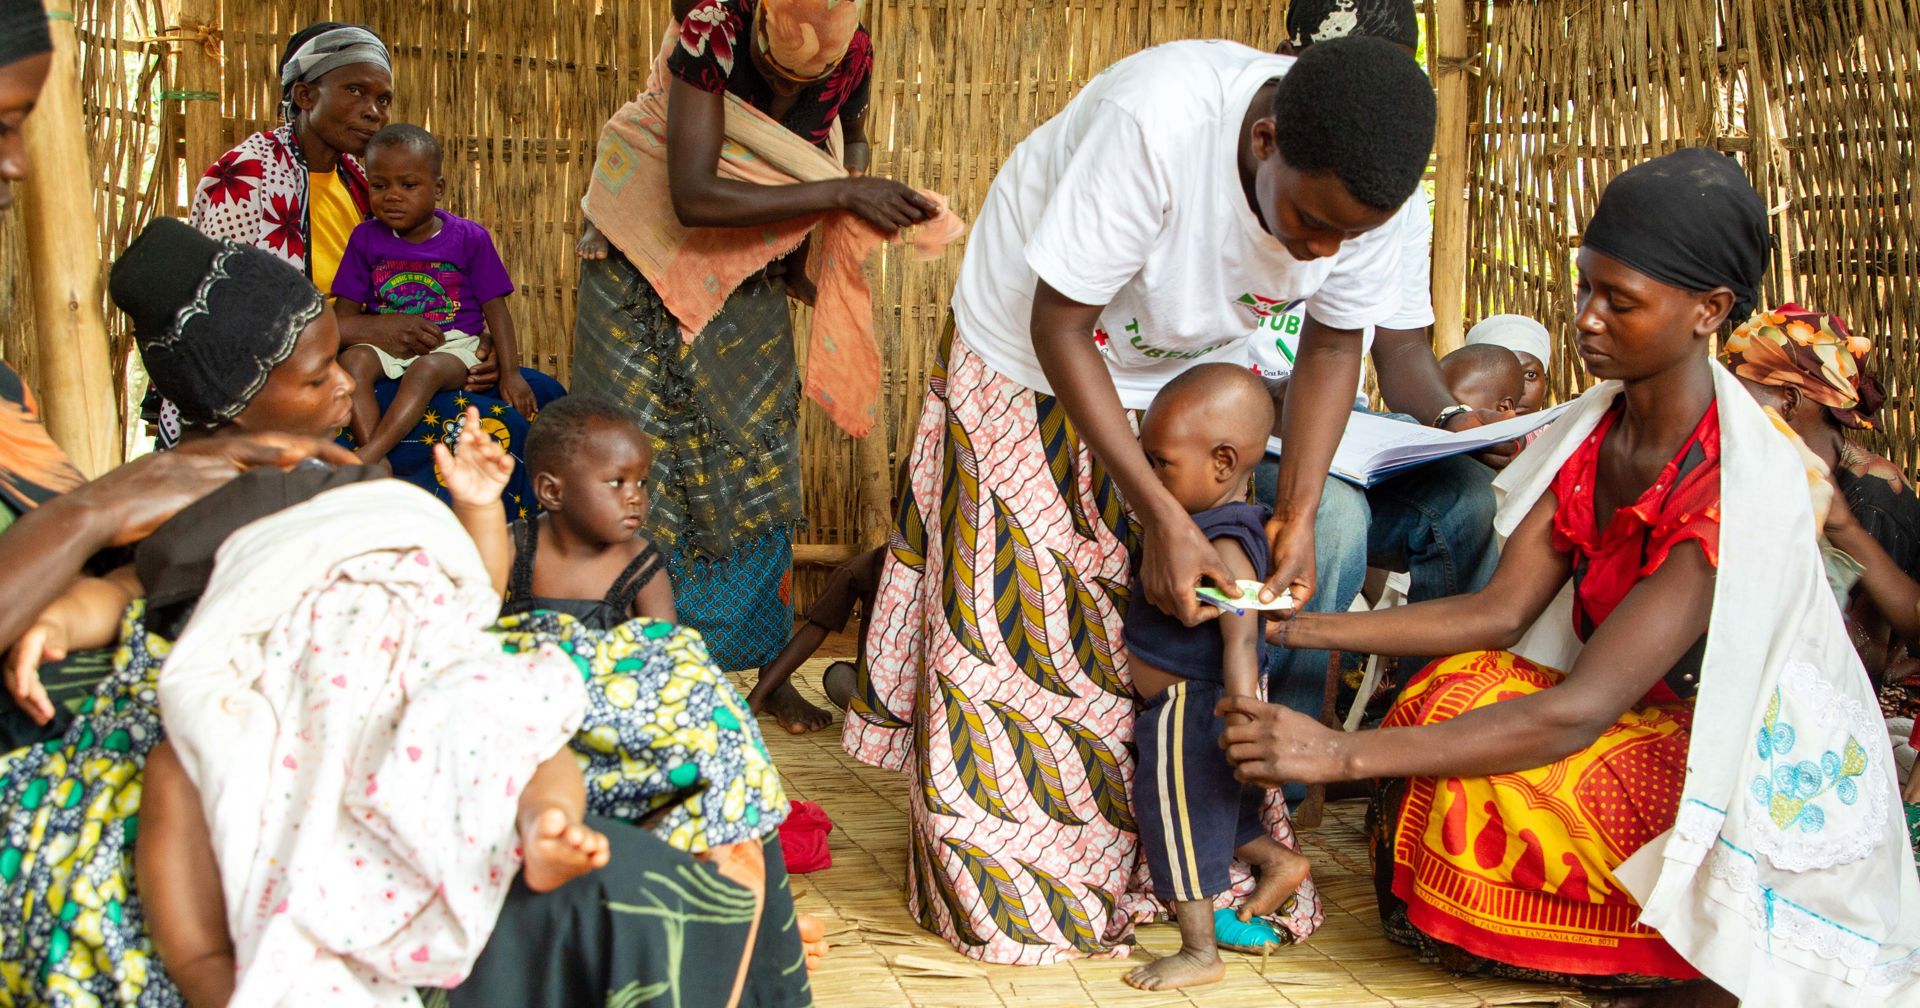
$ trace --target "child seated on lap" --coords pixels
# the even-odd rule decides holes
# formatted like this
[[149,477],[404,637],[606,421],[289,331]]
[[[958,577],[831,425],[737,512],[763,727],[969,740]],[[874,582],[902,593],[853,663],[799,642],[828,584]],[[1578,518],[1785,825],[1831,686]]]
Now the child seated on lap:
[[[1236,915],[1241,923],[1275,912],[1307,876],[1308,861],[1270,836],[1259,818],[1265,792],[1238,783],[1217,742],[1225,726],[1214,707],[1226,696],[1255,697],[1264,653],[1261,617],[1253,611],[1190,627],[1152,607],[1136,583],[1124,630],[1135,688],[1143,700],[1134,735],[1139,754],[1131,798],[1156,897],[1171,904],[1183,939],[1180,952],[1133,970],[1125,980],[1139,989],[1165,989],[1219,981],[1224,968],[1217,951],[1214,898],[1229,889],[1229,868],[1235,858],[1255,867],[1259,881]],[[1267,389],[1250,371],[1225,363],[1194,366],[1168,383],[1155,398],[1141,424],[1140,443],[1157,476],[1212,542],[1222,565],[1238,580],[1261,580],[1267,575],[1266,510],[1246,501],[1250,475],[1263,454],[1272,419]]]
[[530,429],[525,456],[536,497],[545,514],[514,523],[510,530],[514,555],[503,616],[541,609],[569,614],[593,629],[607,630],[636,616],[677,623],[674,598],[659,550],[638,532],[648,513],[647,486],[653,455],[650,439],[625,411],[611,402],[573,394],[548,403]]
[[[382,460],[421,419],[433,395],[462,387],[478,362],[483,337],[490,339],[499,370],[499,395],[529,419],[538,406],[519,368],[514,327],[504,299],[515,290],[486,228],[437,208],[445,190],[439,141],[421,127],[398,123],[378,131],[369,143],[365,162],[374,217],[355,228],[348,241],[332,285],[336,313],[347,316],[364,313],[418,315],[439,327],[444,341],[426,353],[404,359],[370,344],[355,344],[342,351],[339,361],[357,382],[350,429],[364,463]],[[385,414],[380,413],[373,384],[382,376],[400,381]]]

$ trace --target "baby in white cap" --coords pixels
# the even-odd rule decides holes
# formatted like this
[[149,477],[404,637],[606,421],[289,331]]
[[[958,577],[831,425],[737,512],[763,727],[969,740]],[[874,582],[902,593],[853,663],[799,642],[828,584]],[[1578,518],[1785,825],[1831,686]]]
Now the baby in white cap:
[[1552,357],[1552,339],[1547,329],[1539,322],[1529,317],[1515,314],[1502,314],[1488,317],[1471,328],[1465,338],[1466,345],[1489,344],[1507,348],[1517,356],[1524,367],[1525,379],[1524,393],[1519,402],[1517,412],[1523,414],[1535,412],[1543,406],[1547,389],[1547,367]]

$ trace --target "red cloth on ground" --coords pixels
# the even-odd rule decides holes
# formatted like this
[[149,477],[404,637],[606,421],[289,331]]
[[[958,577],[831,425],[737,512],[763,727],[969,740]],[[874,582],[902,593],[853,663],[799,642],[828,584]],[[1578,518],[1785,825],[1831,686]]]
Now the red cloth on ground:
[[827,838],[833,824],[824,809],[817,804],[804,801],[793,801],[787,818],[778,827],[783,852],[789,874],[806,874],[831,867],[832,859]]

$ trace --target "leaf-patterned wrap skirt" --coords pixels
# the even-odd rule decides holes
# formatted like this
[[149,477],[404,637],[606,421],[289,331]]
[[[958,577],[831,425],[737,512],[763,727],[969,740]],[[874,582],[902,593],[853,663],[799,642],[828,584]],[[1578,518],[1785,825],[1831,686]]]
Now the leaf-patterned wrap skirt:
[[[862,762],[909,773],[911,780],[910,906],[920,922],[969,956],[996,963],[1045,964],[1065,957],[1128,955],[1130,924],[1159,916],[1140,857],[1128,790],[1135,762],[1130,751],[1136,704],[1121,636],[1135,528],[1116,487],[1075,433],[1058,401],[998,374],[960,342],[948,340],[930,384],[866,642],[867,654],[842,742]],[[1275,919],[1283,937],[1305,938],[1321,921],[1317,896],[1309,881]],[[1263,814],[1273,836],[1293,845],[1283,802],[1273,794]],[[1225,906],[1252,885],[1244,866],[1235,866],[1235,889],[1220,898]]]
[[[1692,701],[1644,704],[1628,710],[1587,749],[1542,768],[1475,778],[1414,778],[1386,793],[1406,796],[1379,810],[1385,827],[1375,837],[1376,878],[1390,886],[1379,893],[1388,936],[1437,958],[1449,969],[1592,987],[1651,987],[1699,976],[1655,931],[1637,922],[1641,909],[1612,872],[1639,848],[1673,826],[1679,805],[1693,714]],[[1480,651],[1438,660],[1412,679],[1384,721],[1383,727],[1434,724],[1484,706],[1549,689],[1565,675],[1503,651]]]

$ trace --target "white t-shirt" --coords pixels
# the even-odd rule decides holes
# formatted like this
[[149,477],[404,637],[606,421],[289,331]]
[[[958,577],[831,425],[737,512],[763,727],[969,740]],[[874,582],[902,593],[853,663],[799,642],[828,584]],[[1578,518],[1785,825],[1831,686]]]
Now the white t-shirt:
[[1225,361],[1246,366],[1249,338],[1278,307],[1301,300],[1321,322],[1337,328],[1363,328],[1390,318],[1398,305],[1398,255],[1403,241],[1392,222],[1343,245],[1336,256],[1302,263],[1265,230],[1248,205],[1238,171],[1239,138],[1249,104],[1265,82],[1284,75],[1294,60],[1225,41],[1183,41],[1162,45],[1121,60],[1090,82],[1063,111],[1024,139],[1001,168],[974,222],[953,300],[959,337],[993,369],[1030,388],[1051,392],[1033,352],[1030,328],[1033,292],[1039,277],[1073,301],[1104,306],[1095,338],[1124,406],[1143,409],[1166,381],[1197,362]]
[[[1400,279],[1397,310],[1376,325],[1380,328],[1413,330],[1432,326],[1434,319],[1431,303],[1430,270],[1432,230],[1431,198],[1421,186],[1382,231],[1393,230],[1403,242],[1398,258]],[[1299,346],[1299,336],[1305,317],[1305,300],[1290,303],[1265,320],[1253,337],[1249,349],[1252,368],[1265,379],[1277,379],[1292,373]],[[1363,331],[1363,354],[1370,353],[1376,329],[1371,325]],[[1356,397],[1364,397],[1365,373]]]

